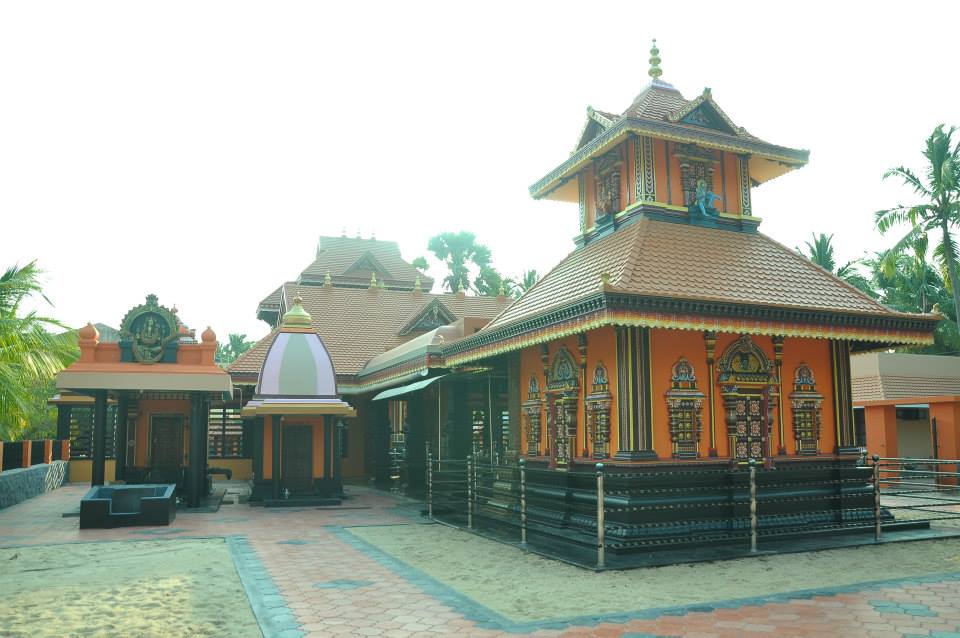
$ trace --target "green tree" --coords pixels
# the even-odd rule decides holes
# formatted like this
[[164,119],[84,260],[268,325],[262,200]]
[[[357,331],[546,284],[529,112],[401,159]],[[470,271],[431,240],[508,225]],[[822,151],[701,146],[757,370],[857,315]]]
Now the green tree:
[[851,261],[837,268],[834,256],[834,247],[832,243],[833,235],[819,234],[812,234],[812,241],[805,242],[807,250],[797,248],[797,250],[811,261],[872,297],[878,296],[872,286],[870,280],[859,271],[860,260]]
[[[489,248],[477,242],[474,233],[466,231],[442,233],[431,238],[428,244],[428,249],[447,266],[448,274],[443,281],[443,285],[448,291],[466,290],[471,287],[469,276],[471,263],[483,272],[483,267],[490,267],[491,253]],[[489,282],[483,278],[483,285],[488,286]],[[488,271],[487,276],[492,278],[492,273]]]
[[[960,222],[960,143],[955,145],[952,139],[955,126],[944,132],[944,125],[939,125],[927,139],[923,153],[926,162],[924,180],[910,169],[902,166],[891,169],[884,174],[884,178],[898,177],[920,198],[920,203],[899,206],[875,212],[876,227],[881,233],[885,233],[896,225],[909,224],[909,230],[889,251],[888,260],[908,251],[920,237],[935,234],[939,240],[932,254],[947,274],[946,287],[952,294],[953,308],[960,308],[960,281],[958,281],[957,246],[951,232]],[[960,317],[954,316],[955,321],[960,322]]]
[[425,273],[428,269],[429,265],[425,257],[419,256],[411,261],[411,265],[418,269],[421,273]]
[[218,343],[216,358],[216,362],[222,366],[226,366],[234,361],[241,355],[255,345],[255,341],[246,341],[246,334],[229,333],[227,343]]
[[49,304],[49,300],[43,295],[40,279],[41,272],[33,261],[22,267],[15,265],[7,269],[0,278],[0,439],[20,437],[30,425],[30,415],[36,412],[36,394],[40,388],[46,388],[55,375],[78,356],[76,333],[72,331],[56,333],[53,329],[64,329],[64,325],[55,319],[39,315],[36,311],[24,311],[23,305],[29,299],[37,295]]
[[539,274],[536,269],[531,269],[524,272],[521,279],[517,284],[517,288],[520,295],[534,286],[540,278]]

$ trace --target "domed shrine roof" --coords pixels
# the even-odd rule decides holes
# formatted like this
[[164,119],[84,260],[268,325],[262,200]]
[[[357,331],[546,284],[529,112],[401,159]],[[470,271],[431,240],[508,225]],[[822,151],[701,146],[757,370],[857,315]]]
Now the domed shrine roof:
[[329,352],[321,339],[311,326],[311,318],[302,305],[302,301],[298,295],[290,309],[283,317],[280,329],[274,335],[260,372],[254,396],[242,409],[245,416],[269,414],[333,415],[352,416],[356,413],[351,406],[340,399],[337,389],[335,370]]

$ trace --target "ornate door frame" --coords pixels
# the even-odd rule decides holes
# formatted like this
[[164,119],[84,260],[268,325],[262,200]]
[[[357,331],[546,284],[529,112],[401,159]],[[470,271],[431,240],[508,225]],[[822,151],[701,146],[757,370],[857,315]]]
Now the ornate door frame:
[[576,453],[577,418],[579,399],[579,366],[570,352],[565,347],[561,347],[554,356],[553,362],[549,369],[545,393],[547,401],[547,427],[549,442],[550,468],[566,468],[571,464]]
[[773,451],[771,439],[774,407],[779,395],[779,380],[776,375],[774,362],[746,335],[742,335],[730,345],[718,361],[719,384],[725,408],[731,462],[735,464],[747,463],[751,459],[761,461],[768,467],[772,466]]

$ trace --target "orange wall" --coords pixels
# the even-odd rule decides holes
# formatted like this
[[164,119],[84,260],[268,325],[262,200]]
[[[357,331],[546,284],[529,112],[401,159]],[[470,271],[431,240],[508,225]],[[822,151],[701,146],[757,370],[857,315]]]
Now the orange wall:
[[[704,395],[700,455],[707,458],[710,444],[709,385],[718,375],[715,369],[713,380],[709,378],[703,332],[660,329],[652,329],[651,334],[652,408],[655,451],[661,459],[670,459],[671,451],[666,394],[670,388],[672,367],[682,355],[694,366],[699,389]],[[796,446],[793,435],[790,395],[793,391],[793,379],[796,368],[805,362],[814,373],[818,391],[822,396],[820,454],[831,454],[835,446],[835,428],[829,341],[824,340],[788,338],[784,340],[782,378],[783,422],[781,426],[777,404],[773,406],[774,418],[771,431],[771,448],[775,455],[779,445],[779,429],[784,427],[784,445],[788,455],[796,455]],[[601,361],[607,369],[613,401],[611,412],[611,454],[619,450],[617,401],[616,330],[610,327],[588,332],[586,381],[582,388],[578,421],[577,456],[582,455],[585,418],[583,397],[590,392],[594,367]],[[539,345],[522,350],[520,367],[521,401],[526,400],[530,375],[536,376],[543,398],[545,383]],[[730,455],[725,418],[725,409],[720,387],[716,384],[714,402],[717,453],[722,458]],[[548,343],[550,364],[561,346],[565,346],[579,364],[580,359],[576,336]],[[752,341],[773,361],[774,353],[772,337],[766,336],[751,336]],[[718,360],[725,351],[740,335],[719,334],[714,357]],[[546,451],[547,423],[544,402],[541,414],[541,449]],[[520,444],[523,454],[527,453],[526,422],[524,417],[524,435]]]
[[[679,193],[671,188],[669,194],[666,168],[668,155],[667,151],[669,143],[662,140],[653,139],[654,155],[654,165],[657,193],[657,200],[663,203],[670,204],[679,204],[678,199],[682,199],[682,191]],[[674,172],[671,167],[671,172]]]
[[[721,188],[725,187],[725,195],[723,191],[719,193],[723,198],[720,208],[723,212],[737,214],[741,213],[738,174],[738,157],[734,154],[725,152],[721,152],[721,158],[722,166],[718,166],[719,174],[717,183]],[[720,178],[724,178],[725,182],[721,183]]]
[[[610,449],[615,450],[618,443],[616,427],[617,420],[616,391],[617,385],[616,352],[616,331],[611,326],[587,332],[587,349],[585,379],[580,379],[580,397],[577,421],[576,457],[582,456],[585,431],[585,419],[586,409],[584,397],[592,391],[593,374],[598,363],[602,363],[607,371],[610,391],[614,396],[614,403],[611,408],[611,440]],[[542,400],[546,386],[540,352],[542,348],[538,345],[524,349],[521,353],[520,373],[521,393],[521,402],[527,400],[528,386],[531,375],[536,376]],[[576,363],[581,364],[577,338],[575,336],[548,343],[549,353],[548,365],[552,365],[555,356],[562,346],[566,347]],[[546,402],[544,400],[541,412],[541,451],[546,450],[547,440]],[[524,431],[521,442],[521,450],[525,455],[527,451],[526,418],[522,416]]]
[[585,208],[585,230],[594,227],[596,216],[596,203],[595,199],[596,191],[594,180],[594,171],[592,165],[583,172],[584,186]]

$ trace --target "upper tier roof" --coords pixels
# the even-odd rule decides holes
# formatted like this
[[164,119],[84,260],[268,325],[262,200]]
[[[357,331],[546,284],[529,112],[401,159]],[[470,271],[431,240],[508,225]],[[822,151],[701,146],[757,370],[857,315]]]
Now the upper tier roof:
[[[433,279],[424,275],[411,264],[405,261],[396,242],[372,239],[324,236],[320,237],[314,261],[301,272],[300,281],[309,284],[322,284],[329,273],[332,286],[368,288],[372,273],[389,288],[413,290],[419,277],[422,289],[429,291],[433,284]],[[282,291],[278,288],[260,302],[257,315],[264,319],[266,314],[274,315],[279,312]]]
[[[564,185],[595,157],[601,155],[634,134],[664,139],[750,155],[750,178],[759,184],[805,164],[808,160],[809,152],[771,144],[752,135],[732,120],[713,99],[711,89],[706,89],[696,98],[688,100],[671,84],[655,79],[641,91],[629,106],[620,115],[587,107],[587,119],[574,152],[568,159],[530,187],[530,194],[536,198],[545,197]],[[569,186],[570,192],[565,191],[558,199],[576,201],[576,186]]]

